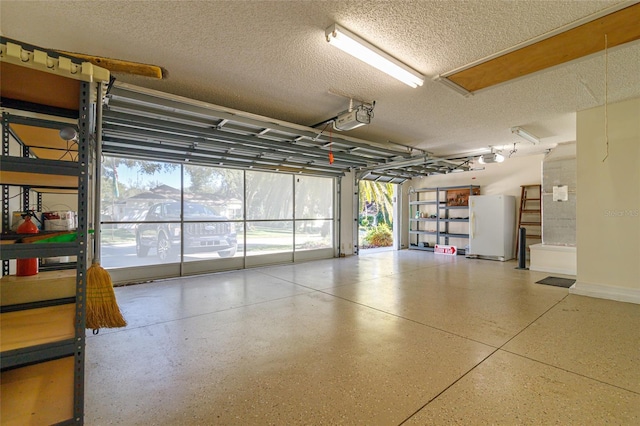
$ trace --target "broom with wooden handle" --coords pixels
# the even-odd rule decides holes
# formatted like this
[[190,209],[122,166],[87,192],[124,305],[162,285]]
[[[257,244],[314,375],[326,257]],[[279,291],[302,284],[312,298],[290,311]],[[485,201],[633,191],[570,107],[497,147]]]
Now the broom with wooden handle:
[[100,264],[101,242],[100,225],[101,171],[102,145],[102,97],[103,83],[99,83],[99,89],[96,113],[96,159],[94,207],[94,252],[92,264],[87,271],[86,316],[86,328],[92,328],[95,335],[100,328],[114,328],[125,327],[127,324],[117,303],[111,278],[108,272]]

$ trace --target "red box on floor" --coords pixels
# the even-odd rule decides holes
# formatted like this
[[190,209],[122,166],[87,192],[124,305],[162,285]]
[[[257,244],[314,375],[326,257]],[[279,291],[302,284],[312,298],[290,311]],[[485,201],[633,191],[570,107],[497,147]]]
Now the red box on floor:
[[456,246],[443,245],[439,245],[437,243],[434,247],[434,253],[438,254],[451,255],[455,255],[457,254],[457,250]]

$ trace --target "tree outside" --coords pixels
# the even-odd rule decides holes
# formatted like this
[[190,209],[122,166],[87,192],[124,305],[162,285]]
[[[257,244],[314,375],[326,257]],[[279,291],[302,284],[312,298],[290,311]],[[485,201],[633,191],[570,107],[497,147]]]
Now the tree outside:
[[362,249],[382,247],[388,247],[393,245],[393,197],[394,189],[393,184],[362,180],[359,183],[359,204],[360,208],[359,219],[359,247]]

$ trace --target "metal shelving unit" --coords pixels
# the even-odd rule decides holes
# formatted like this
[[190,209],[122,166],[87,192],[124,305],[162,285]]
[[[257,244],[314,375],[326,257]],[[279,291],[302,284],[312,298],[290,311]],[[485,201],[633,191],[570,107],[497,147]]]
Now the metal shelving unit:
[[424,188],[411,191],[409,195],[410,215],[409,220],[410,224],[409,229],[409,248],[429,251],[433,251],[434,247],[438,240],[438,220],[437,216],[440,203],[437,188]]
[[[2,98],[2,168],[0,175],[2,190],[2,221],[3,241],[1,255],[3,266],[0,282],[0,299],[1,417],[3,423],[22,424],[83,424],[84,409],[85,302],[91,184],[94,160],[95,104],[103,98],[98,81],[108,81],[108,72],[88,64],[12,42],[2,38],[2,80],[0,85]],[[50,243],[6,243],[11,237],[9,229],[10,189],[17,186],[22,195],[21,210],[30,208],[30,195],[35,193],[40,206],[42,193],[73,190],[77,195],[77,227],[75,241]],[[75,269],[56,270],[51,268],[31,276],[10,275],[9,261],[20,259],[55,257],[76,256]],[[58,137],[58,131],[66,127],[74,127],[78,135],[71,154],[63,158],[56,152],[53,159],[46,157],[56,146],[43,147],[47,143],[58,143],[70,153],[69,142]],[[17,157],[11,147],[20,147]]]
[[[480,194],[480,187],[476,185],[459,186],[423,188],[410,191],[410,210],[409,249],[433,251],[435,244],[451,245],[453,239],[464,240],[469,238],[468,196]],[[458,254],[465,254],[464,248],[458,248]],[[450,197],[455,194],[454,198]]]

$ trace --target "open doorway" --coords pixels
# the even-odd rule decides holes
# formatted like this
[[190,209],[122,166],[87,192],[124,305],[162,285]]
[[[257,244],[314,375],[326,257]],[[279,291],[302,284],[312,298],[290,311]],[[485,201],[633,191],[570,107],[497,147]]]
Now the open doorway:
[[360,180],[358,187],[359,200],[358,205],[358,247],[360,252],[370,250],[392,250],[394,247],[394,230],[395,222],[394,217],[395,205],[395,184],[371,181],[367,180]]

